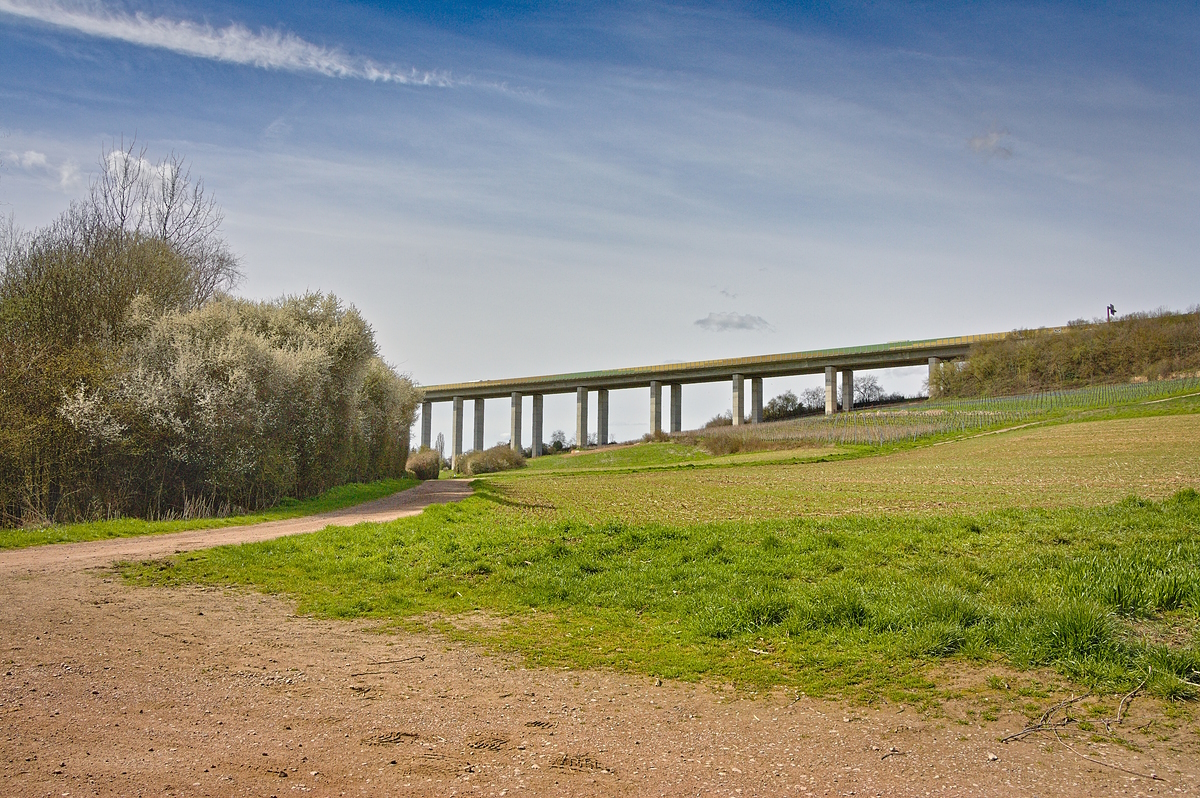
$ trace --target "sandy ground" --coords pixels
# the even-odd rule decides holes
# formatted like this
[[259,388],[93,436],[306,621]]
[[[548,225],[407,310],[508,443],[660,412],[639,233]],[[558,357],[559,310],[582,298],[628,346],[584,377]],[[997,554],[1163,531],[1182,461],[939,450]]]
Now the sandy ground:
[[[0,796],[155,795],[602,795],[1200,795],[1200,732],[1189,718],[1169,717],[1160,703],[1139,696],[1119,729],[1131,747],[1096,741],[1074,724],[1063,731],[1063,744],[1047,733],[1004,744],[998,738],[1024,727],[1026,717],[981,695],[950,701],[932,714],[888,703],[865,707],[784,695],[748,696],[715,686],[680,684],[612,672],[526,669],[519,662],[422,634],[378,633],[367,624],[297,617],[289,602],[261,595],[199,588],[175,590],[130,587],[112,574],[107,563],[209,545],[309,529],[328,520],[302,519],[273,525],[0,552]],[[455,488],[435,486],[354,511],[384,516],[416,511],[424,502],[452,499]],[[353,523],[355,512],[342,512],[337,522]],[[959,679],[982,681],[982,674],[959,674]],[[996,720],[977,719],[993,708]]]

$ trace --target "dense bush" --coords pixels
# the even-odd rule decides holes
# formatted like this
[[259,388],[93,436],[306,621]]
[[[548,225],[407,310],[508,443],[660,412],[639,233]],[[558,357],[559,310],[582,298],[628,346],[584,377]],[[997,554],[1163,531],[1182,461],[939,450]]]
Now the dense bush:
[[470,476],[525,467],[526,461],[522,453],[515,451],[504,443],[486,450],[471,452],[461,455],[457,459],[456,468],[459,473],[466,476]]
[[347,481],[366,481],[403,474],[408,452],[408,435],[419,398],[413,385],[378,358],[373,332],[356,310],[320,293],[262,303],[228,297],[238,277],[237,264],[217,234],[220,215],[175,159],[152,167],[131,150],[107,154],[89,200],[74,204],[57,222],[30,235],[7,234],[0,256],[0,524],[129,515],[174,515],[201,499],[206,506],[257,509],[287,496],[306,497]]
[[1037,392],[1140,379],[1153,379],[1200,370],[1200,308],[1183,313],[1160,312],[1145,314],[1133,314],[1112,322],[1073,322],[1064,330],[1019,330],[1002,340],[975,344],[965,361],[944,364],[932,377],[931,393],[948,397],[996,396]]
[[442,457],[437,451],[430,449],[423,449],[409,456],[407,464],[407,470],[412,472],[418,479],[423,480],[438,479],[442,464]]

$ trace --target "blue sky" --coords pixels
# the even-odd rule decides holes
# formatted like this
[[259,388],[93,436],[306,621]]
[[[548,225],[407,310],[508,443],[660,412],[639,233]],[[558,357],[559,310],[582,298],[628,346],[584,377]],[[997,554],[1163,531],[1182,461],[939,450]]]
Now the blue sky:
[[[1117,309],[1185,308],[1200,301],[1200,13],[1195,4],[796,4],[781,10],[758,5],[265,3],[0,1],[0,201],[24,228],[46,223],[84,191],[102,144],[135,134],[153,157],[182,152],[226,211],[225,235],[244,261],[244,294],[263,298],[312,289],[332,291],[358,306],[375,326],[384,356],[423,384],[806,349],[1047,325]],[[644,391],[613,394],[613,433],[631,439],[648,429]],[[712,385],[685,392],[685,424],[695,426],[728,406],[728,385]],[[570,398],[547,400],[547,428],[573,429]],[[916,391],[920,370],[880,374],[885,388]],[[489,405],[488,444],[507,436],[507,411]],[[767,396],[814,382],[810,379],[768,381]],[[448,413],[438,409],[435,426],[448,431]]]

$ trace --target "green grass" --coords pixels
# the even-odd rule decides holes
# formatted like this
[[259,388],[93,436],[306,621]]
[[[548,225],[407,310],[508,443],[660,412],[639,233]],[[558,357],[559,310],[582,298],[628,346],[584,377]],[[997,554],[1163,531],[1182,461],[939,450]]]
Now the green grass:
[[243,525],[300,517],[332,511],[386,496],[413,487],[418,481],[406,478],[380,481],[366,484],[356,483],[335,487],[313,498],[302,500],[286,498],[273,508],[252,514],[226,517],[162,521],[148,521],[137,519],[121,519],[64,525],[52,525],[34,528],[0,529],[0,550],[53,543],[76,542]]
[[863,409],[829,416],[811,415],[792,420],[752,425],[717,427],[682,434],[681,440],[715,451],[742,451],[772,447],[837,445],[844,446],[889,447],[957,437],[1036,423],[1061,423],[1120,414],[1131,416],[1170,414],[1196,409],[1200,378],[1188,378],[1085,388],[1028,395],[975,399],[949,399]]
[[487,476],[492,479],[518,478],[556,473],[596,473],[600,472],[631,473],[649,470],[703,467],[722,467],[731,465],[812,461],[850,455],[863,456],[877,453],[877,450],[862,446],[802,446],[787,449],[744,452],[735,454],[716,456],[697,446],[674,442],[654,442],[625,445],[597,450],[550,455],[527,460],[527,468]]
[[139,583],[234,585],[290,596],[302,612],[335,618],[372,618],[385,628],[423,628],[523,656],[531,665],[611,668],[652,675],[860,698],[882,695],[903,700],[929,697],[940,665],[1049,669],[1095,690],[1127,690],[1144,680],[1156,696],[1192,698],[1200,681],[1200,495],[1200,407],[1193,398],[1150,405],[1074,409],[1075,416],[993,435],[970,435],[882,447],[856,447],[825,457],[819,449],[714,458],[676,444],[655,444],[574,455],[571,464],[492,475],[477,481],[475,497],[386,525],[363,525],[124,566],[125,577]]
[[[1188,378],[1114,386],[1101,386],[1027,396],[921,402],[878,409],[865,409],[830,417],[810,416],[796,420],[688,432],[666,443],[644,443],[550,455],[528,460],[527,467],[488,478],[513,479],[556,473],[633,473],[650,470],[706,468],[742,465],[792,464],[807,462],[855,459],[899,452],[1030,425],[1047,426],[1110,419],[1124,419],[1200,413],[1200,379]],[[734,440],[743,451],[715,456],[696,442],[717,438],[717,449],[722,449],[721,439]]]
[[[1085,507],[1117,502],[1132,492],[1158,501],[1184,488],[1200,486],[1200,413],[1109,419],[1079,423],[1032,426],[999,434],[914,445],[900,445],[880,456],[863,456],[872,449],[860,447],[814,460],[749,461],[718,467],[707,461],[628,471],[510,473],[488,479],[528,517],[587,522],[699,524],[719,520],[757,520],[861,514],[971,514],[1014,507]],[[791,458],[789,452],[766,452],[754,456]]]
[[[782,685],[814,695],[909,697],[929,688],[928,665],[949,659],[1052,667],[1076,682],[1099,689],[1127,689],[1146,677],[1153,692],[1168,697],[1191,696],[1200,665],[1200,495],[1187,490],[1159,503],[1130,499],[1098,509],[1016,510],[934,516],[895,514],[685,524],[532,520],[502,492],[485,484],[478,495],[459,504],[431,508],[419,517],[182,555],[166,561],[127,565],[124,573],[136,583],[238,585],[296,597],[301,612],[336,618],[377,618],[389,623],[429,625],[457,637],[520,653],[534,665],[604,666],[673,678],[715,680],[759,687]],[[479,609],[502,622],[474,626],[461,621]]]
[[698,447],[673,443],[657,443],[629,445],[595,450],[549,455],[528,460],[525,472],[556,471],[569,471],[642,468],[708,460],[713,456]]

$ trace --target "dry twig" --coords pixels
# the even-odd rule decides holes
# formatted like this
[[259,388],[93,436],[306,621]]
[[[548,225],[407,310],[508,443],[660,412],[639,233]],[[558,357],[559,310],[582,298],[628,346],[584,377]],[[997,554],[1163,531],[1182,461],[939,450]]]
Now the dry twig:
[[1052,729],[1057,740],[1070,751],[1086,761],[1133,775],[1144,778],[1160,781],[1165,781],[1163,778],[1154,773],[1147,774],[1129,769],[1094,758],[1081,753],[1062,739],[1058,733],[1057,729]]
[[1090,695],[1090,692],[1081,695],[1072,697],[1059,702],[1044,711],[1037,723],[1031,724],[1019,731],[1002,738],[1001,742],[1007,743],[1012,740],[1020,739],[1032,733],[1043,731],[1054,731],[1075,721],[1068,714],[1060,721],[1051,721],[1053,715],[1060,710],[1064,710]]
[[415,655],[398,659],[394,659],[368,662],[369,665],[376,665],[395,664],[417,660],[422,661],[426,660],[426,655]]
[[[1054,714],[1061,710],[1067,710],[1071,706],[1090,695],[1090,692],[1061,701],[1044,711],[1036,724],[1031,724],[1020,731],[1002,738],[1001,743],[1016,739],[1020,739],[1035,732],[1050,731],[1059,743],[1077,756],[1088,762],[1144,778],[1160,781],[1166,781],[1154,773],[1148,774],[1126,768],[1085,755],[1072,746],[1059,734],[1059,730],[1075,720],[1064,712],[1064,717],[1057,721],[1053,721]],[[1144,681],[1124,696],[1119,706],[1116,721],[1118,725],[1123,721],[1125,710],[1136,695],[1145,685]],[[1108,721],[1104,720],[1105,726],[1108,727]]]
[[1136,695],[1146,684],[1146,680],[1144,678],[1139,685],[1129,692],[1122,700],[1119,706],[1116,721],[1119,726],[1123,721],[1124,714],[1127,707]]

